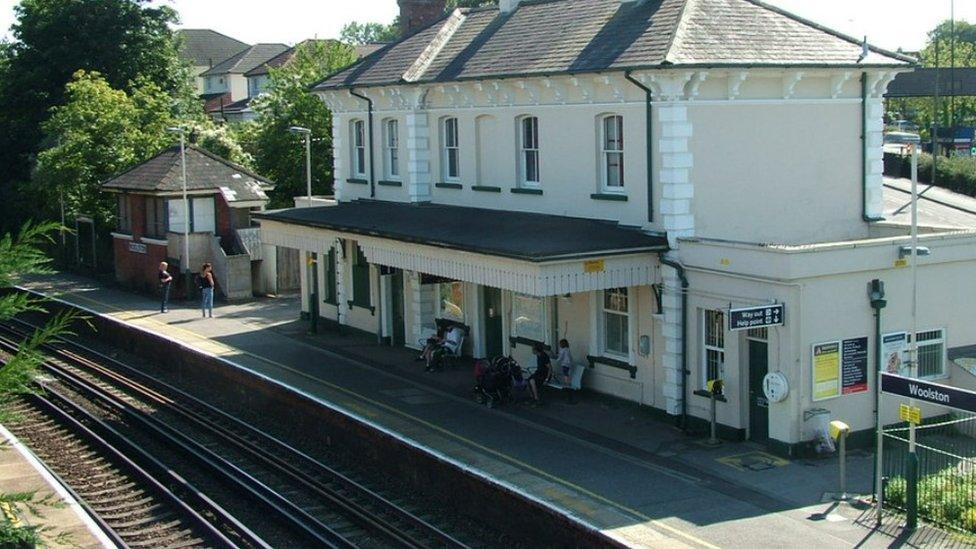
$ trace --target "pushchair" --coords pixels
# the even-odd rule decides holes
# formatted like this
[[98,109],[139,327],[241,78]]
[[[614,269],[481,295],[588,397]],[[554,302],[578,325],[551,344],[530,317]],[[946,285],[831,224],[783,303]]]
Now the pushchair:
[[478,360],[475,365],[475,376],[476,384],[474,388],[474,399],[492,409],[497,404],[510,401],[512,397],[512,388],[522,380],[521,368],[515,360],[510,357],[498,357],[491,359]]

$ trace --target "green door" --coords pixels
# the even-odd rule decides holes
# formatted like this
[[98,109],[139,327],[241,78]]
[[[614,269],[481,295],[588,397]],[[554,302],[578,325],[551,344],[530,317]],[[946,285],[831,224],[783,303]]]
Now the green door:
[[502,307],[501,290],[496,288],[483,287],[484,311],[485,339],[485,344],[486,356],[491,357],[502,356],[504,347],[502,339]]
[[748,339],[749,359],[749,426],[750,440],[764,442],[768,440],[768,401],[763,390],[763,380],[768,372],[768,342]]
[[391,294],[392,316],[392,345],[405,345],[405,340],[404,295],[403,272],[398,269],[391,277]]

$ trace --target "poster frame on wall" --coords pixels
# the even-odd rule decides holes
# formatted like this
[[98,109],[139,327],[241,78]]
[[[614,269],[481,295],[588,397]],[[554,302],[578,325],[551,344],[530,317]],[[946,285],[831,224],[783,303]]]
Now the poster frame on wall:
[[[869,353],[870,339],[867,335],[847,338],[830,340],[812,344],[811,349],[810,377],[811,381],[811,399],[816,402],[850,395],[863,394],[869,392],[870,373]],[[834,345],[833,358],[823,359],[833,361],[832,374],[829,378],[818,381],[817,359],[819,350]],[[845,386],[844,382],[845,366],[849,368],[856,366],[862,373],[859,377],[863,377],[863,382],[855,383]],[[845,349],[849,344],[859,343],[860,355],[856,359],[845,355]],[[828,381],[833,381],[834,386],[830,393],[819,396],[817,391],[818,383],[824,383]]]
[[[823,401],[835,398],[841,395],[841,379],[840,375],[841,353],[841,344],[840,340],[830,340],[811,345],[811,397],[813,401]],[[833,372],[833,379],[835,383],[835,387],[831,394],[818,397],[818,393],[817,389],[818,383],[824,383],[830,380],[818,380],[818,372],[817,363],[819,350],[823,356],[828,353],[833,354],[835,358],[831,359],[823,358],[820,360],[832,360],[836,362]],[[826,349],[824,349],[829,346],[834,346],[835,348],[832,352]]]

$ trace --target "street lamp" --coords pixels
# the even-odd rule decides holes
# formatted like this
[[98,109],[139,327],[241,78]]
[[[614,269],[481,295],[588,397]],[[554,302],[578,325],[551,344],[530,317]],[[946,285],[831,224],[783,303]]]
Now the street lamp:
[[[909,253],[912,282],[911,327],[909,346],[909,377],[914,378],[918,377],[917,315],[918,295],[917,258],[920,253],[918,246],[918,215],[917,202],[918,164],[920,135],[904,132],[893,132],[887,136],[887,142],[907,145],[911,152],[911,240]],[[914,529],[917,525],[917,509],[918,457],[916,451],[916,423],[909,421],[909,453],[906,490],[907,514],[906,529]],[[909,406],[915,407],[915,399],[909,399]]]
[[165,132],[169,133],[178,134],[180,138],[180,147],[182,188],[184,219],[184,245],[183,264],[186,283],[186,294],[188,298],[191,296],[192,287],[190,281],[190,272],[189,238],[190,212],[188,199],[187,184],[185,146],[185,129],[181,127],[168,127]]
[[[306,252],[308,288],[309,314],[309,331],[313,334],[317,333],[318,303],[318,295],[317,291],[318,285],[318,279],[317,269],[314,252]],[[309,128],[298,126],[291,126],[288,130],[291,134],[303,136],[305,145],[306,161],[306,180],[308,207],[312,207],[311,172],[311,154],[310,150],[311,132]]]
[[309,206],[311,206],[312,191],[311,190],[311,154],[310,149],[311,135],[311,131],[309,128],[298,126],[291,126],[288,131],[293,134],[298,135],[302,135],[304,138],[306,157],[306,175],[307,197],[309,201]]

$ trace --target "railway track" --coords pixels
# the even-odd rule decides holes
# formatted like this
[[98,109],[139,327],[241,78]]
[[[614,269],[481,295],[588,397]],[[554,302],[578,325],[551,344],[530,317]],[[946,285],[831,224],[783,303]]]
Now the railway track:
[[[50,393],[57,393],[67,400],[80,397],[90,402],[87,408],[96,407],[145,438],[148,432],[163,447],[180,450],[180,460],[191,469],[205,470],[212,478],[220,478],[225,490],[262,508],[265,517],[274,517],[279,529],[291,532],[297,546],[350,547],[464,547],[463,543],[425,520],[359,483],[340,471],[318,461],[278,439],[169,384],[148,375],[124,363],[73,342],[60,341],[46,349],[49,356],[43,367],[57,382],[48,384]],[[9,350],[33,328],[23,323],[17,326],[0,326],[0,347]],[[263,540],[244,528],[256,539],[241,539],[245,545],[262,545]]]

